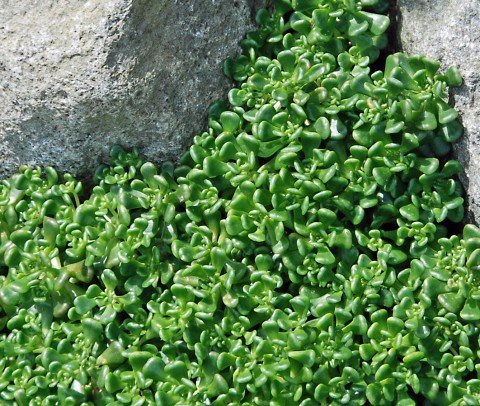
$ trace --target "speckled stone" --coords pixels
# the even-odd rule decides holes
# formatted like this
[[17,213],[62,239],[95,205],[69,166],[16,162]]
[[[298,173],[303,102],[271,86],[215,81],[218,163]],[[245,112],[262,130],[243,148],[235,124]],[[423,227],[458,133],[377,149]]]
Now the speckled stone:
[[3,0],[0,14],[0,178],[10,174],[21,164],[51,165],[81,177],[91,173],[98,163],[105,160],[112,145],[120,144],[127,148],[136,146],[151,160],[158,162],[177,158],[189,145],[193,136],[205,129],[207,108],[211,102],[224,97],[231,85],[223,75],[223,60],[240,52],[238,42],[254,25],[255,9],[263,3],[257,0],[159,0],[155,1],[107,0],[102,1],[48,0]]

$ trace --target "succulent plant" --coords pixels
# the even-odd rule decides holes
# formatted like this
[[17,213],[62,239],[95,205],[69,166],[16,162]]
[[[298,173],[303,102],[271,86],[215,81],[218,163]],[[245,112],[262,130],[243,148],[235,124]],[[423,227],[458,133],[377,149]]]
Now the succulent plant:
[[464,214],[459,162],[449,159],[451,144],[463,134],[454,109],[447,104],[447,87],[461,85],[461,79],[454,67],[440,74],[438,63],[422,56],[389,55],[382,70],[371,71],[387,44],[387,0],[274,0],[273,13],[262,8],[256,17],[260,28],[242,40],[243,54],[225,63],[225,71],[237,84],[229,93],[229,105],[219,102],[209,108],[209,130],[197,137],[177,167],[168,162],[159,167],[142,160],[137,151],[113,147],[110,164],[99,167],[94,176],[95,186],[89,195],[83,192],[82,184],[68,174],[60,175],[52,168],[20,167],[19,172],[0,184],[0,403],[27,405],[341,405],[414,405],[422,401],[442,405],[475,405],[479,403],[480,287],[480,229],[473,225],[461,226]]

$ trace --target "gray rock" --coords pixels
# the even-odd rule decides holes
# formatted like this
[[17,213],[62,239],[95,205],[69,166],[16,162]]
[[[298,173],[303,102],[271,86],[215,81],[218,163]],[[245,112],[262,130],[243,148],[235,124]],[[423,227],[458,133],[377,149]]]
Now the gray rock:
[[137,146],[148,158],[157,162],[177,158],[189,145],[193,136],[206,128],[207,107],[212,102],[225,96],[231,85],[223,75],[223,60],[241,52],[237,42],[254,27],[254,11],[263,2],[256,0],[156,0],[105,0],[101,1],[49,0],[3,0],[0,14],[0,178],[10,174],[21,164],[51,165],[79,176],[90,174],[99,161],[105,160],[112,145],[119,143],[127,148]]
[[406,54],[424,54],[429,57],[440,61],[443,71],[450,66],[456,66],[460,71],[464,80],[463,86],[452,91],[451,100],[460,113],[462,123],[464,127],[464,136],[455,147],[456,158],[464,165],[465,174],[461,177],[466,189],[468,213],[468,220],[480,224],[480,127],[479,123],[480,111],[480,0],[465,0],[461,1],[443,0],[397,0],[398,20],[398,39],[400,47]]

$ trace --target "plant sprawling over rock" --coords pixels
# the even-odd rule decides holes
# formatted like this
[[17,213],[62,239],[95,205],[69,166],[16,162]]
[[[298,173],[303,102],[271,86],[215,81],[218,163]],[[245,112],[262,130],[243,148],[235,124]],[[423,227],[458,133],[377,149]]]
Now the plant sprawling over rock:
[[98,168],[92,193],[81,201],[82,185],[67,174],[60,178],[53,168],[24,168],[0,185],[0,401],[22,405],[210,405],[414,405],[423,399],[438,404],[477,405],[480,397],[479,329],[480,325],[480,229],[468,224],[460,237],[453,226],[463,220],[462,190],[455,176],[462,170],[458,162],[446,159],[451,143],[462,134],[456,111],[446,103],[446,87],[462,83],[455,69],[439,74],[439,64],[424,57],[387,56],[384,71],[371,69],[387,42],[386,0],[276,0],[273,14],[261,9],[256,19],[261,29],[243,39],[244,54],[225,64],[225,70],[239,85],[229,93],[230,109],[219,102],[210,109],[209,131],[197,137],[178,167],[166,162],[160,169],[142,161],[137,152],[113,148],[110,165]]

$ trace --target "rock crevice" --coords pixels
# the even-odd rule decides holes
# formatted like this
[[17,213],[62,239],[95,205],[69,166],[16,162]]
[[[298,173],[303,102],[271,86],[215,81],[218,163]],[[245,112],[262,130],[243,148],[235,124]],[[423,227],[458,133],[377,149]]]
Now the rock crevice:
[[455,157],[461,162],[465,169],[462,179],[466,192],[468,220],[480,224],[480,154],[480,128],[479,124],[480,110],[480,0],[467,0],[459,2],[448,0],[397,0],[397,38],[400,49],[407,54],[423,54],[432,59],[440,61],[441,69],[445,71],[448,67],[453,66],[457,67],[462,75],[464,82],[462,86],[451,91],[450,102],[459,112],[465,133],[455,146]]

